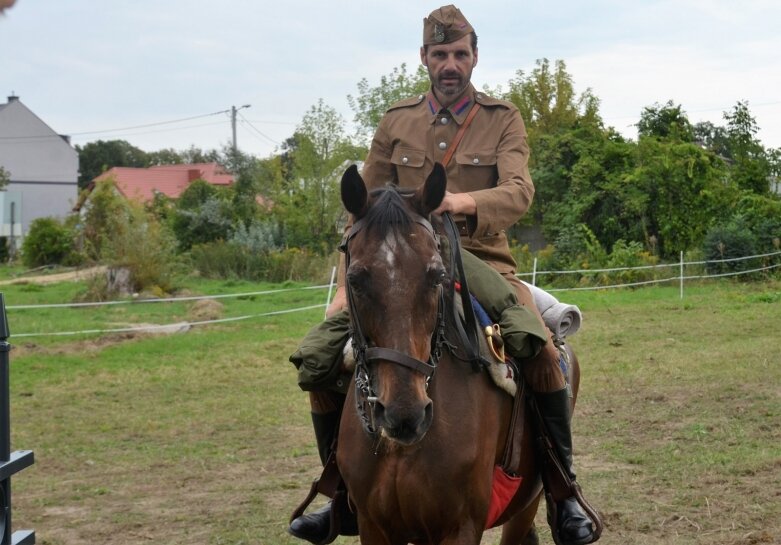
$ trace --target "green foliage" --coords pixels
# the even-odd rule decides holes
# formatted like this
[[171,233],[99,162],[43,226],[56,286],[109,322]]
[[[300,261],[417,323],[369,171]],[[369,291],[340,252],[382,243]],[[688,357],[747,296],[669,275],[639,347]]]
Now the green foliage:
[[83,147],[76,144],[75,148],[79,156],[79,170],[78,187],[83,190],[92,180],[107,170],[114,167],[147,167],[150,163],[146,152],[123,140],[112,140],[106,141],[99,140],[85,144]]
[[193,209],[177,208],[174,213],[171,226],[181,250],[188,250],[194,245],[227,239],[233,225],[229,203],[222,199],[217,194],[208,198],[199,206]]
[[282,235],[279,226],[270,222],[252,221],[248,227],[241,223],[237,225],[228,242],[236,244],[242,247],[249,253],[266,253],[280,249]]
[[765,196],[749,193],[743,195],[736,204],[734,214],[740,217],[750,231],[756,236],[757,246],[757,251],[761,253],[779,252],[781,244],[781,196]]
[[86,199],[82,208],[82,221],[80,227],[82,238],[82,250],[87,258],[94,261],[100,261],[105,246],[113,237],[121,235],[129,220],[130,208],[128,201],[121,196],[116,189],[115,183],[111,178],[97,184],[93,190]]
[[685,142],[692,142],[694,138],[693,128],[681,106],[675,104],[670,100],[663,105],[657,104],[644,108],[637,126],[639,137],[651,137],[665,139],[679,140]]
[[355,113],[354,121],[357,127],[358,137],[365,142],[369,141],[376,130],[383,115],[388,108],[397,101],[427,92],[430,84],[429,76],[424,66],[420,65],[414,73],[407,73],[407,65],[403,63],[400,67],[394,67],[391,73],[380,78],[379,85],[372,87],[366,78],[362,79],[357,85],[359,93],[356,98],[349,94],[347,100],[350,107]]
[[631,237],[637,240],[648,241],[652,236],[657,240],[659,256],[675,258],[680,252],[699,245],[714,218],[728,206],[735,194],[722,182],[719,159],[694,144],[672,140],[668,141],[651,138],[641,138],[636,147],[636,166],[627,179],[643,197],[642,205],[637,207],[635,219],[643,230],[642,237]]
[[750,113],[747,102],[738,102],[730,112],[725,112],[724,117],[727,122],[726,131],[728,139],[730,158],[730,172],[731,178],[738,188],[760,194],[768,194],[770,187],[769,183],[772,172],[771,161],[762,145],[756,137],[759,128],[754,117]]
[[168,292],[173,288],[172,280],[177,261],[175,255],[176,241],[168,229],[154,216],[147,213],[141,205],[130,203],[125,222],[105,244],[103,250],[104,263],[113,268],[123,268],[129,270],[134,291],[139,292],[143,291]]
[[230,242],[218,241],[194,246],[190,253],[193,268],[206,278],[225,279],[240,279],[256,281],[261,280],[274,282],[303,280],[324,282],[328,279],[332,258],[318,256],[309,251],[296,248],[258,252],[248,251],[246,247],[235,241]]
[[324,104],[322,98],[305,116],[294,137],[286,143],[287,171],[281,185],[274,196],[273,215],[282,226],[286,245],[311,249],[323,253],[331,252],[342,235],[338,225],[342,210],[338,183],[344,170],[350,162],[357,160],[362,154],[345,134],[344,120],[334,109]]
[[69,263],[69,257],[72,263],[72,255],[74,250],[72,232],[55,218],[48,217],[34,219],[22,244],[22,261],[28,267]]
[[202,179],[196,179],[191,182],[178,198],[176,202],[176,208],[180,210],[194,210],[198,208],[211,198],[216,196],[218,192],[218,188]]
[[0,237],[0,263],[7,263],[11,257],[10,253],[9,242],[9,237]]
[[231,206],[231,190],[217,187],[203,180],[194,180],[181,195],[177,201],[170,215],[170,223],[172,231],[177,239],[180,250],[186,251],[196,244],[202,244],[218,240],[226,240],[234,226],[234,212]]
[[7,170],[5,170],[1,165],[0,168],[0,190],[3,190],[7,185],[10,181],[10,175]]
[[533,145],[539,136],[552,134],[575,127],[578,123],[601,124],[598,112],[598,101],[589,88],[578,98],[575,93],[573,78],[567,71],[565,61],[557,60],[552,68],[548,59],[543,58],[536,61],[536,66],[528,76],[521,69],[516,72],[515,78],[509,82],[509,89],[507,93],[501,93],[501,88],[496,89],[502,97],[514,103],[518,108],[527,125],[530,143]]
[[705,258],[713,263],[706,264],[708,272],[714,274],[728,272],[746,271],[757,265],[749,260],[722,261],[755,255],[757,247],[757,237],[750,229],[744,217],[737,215],[726,223],[716,226],[709,231],[704,239],[703,248]]

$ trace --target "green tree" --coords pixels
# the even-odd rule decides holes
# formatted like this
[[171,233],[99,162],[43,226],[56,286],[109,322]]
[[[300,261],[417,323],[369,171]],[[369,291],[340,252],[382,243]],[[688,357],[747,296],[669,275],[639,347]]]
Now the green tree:
[[638,212],[637,222],[642,228],[645,242],[652,236],[658,241],[659,252],[662,257],[673,258],[680,252],[699,246],[711,224],[734,201],[734,192],[723,184],[723,163],[715,155],[693,143],[660,140],[652,138],[641,138],[637,144],[636,166],[627,179],[644,197],[644,205]]
[[82,147],[77,144],[75,148],[78,153],[80,174],[78,180],[78,188],[83,189],[95,178],[107,170],[114,167],[149,167],[149,158],[144,151],[123,140],[111,140],[107,141],[99,140],[87,144]]
[[188,162],[183,159],[182,154],[171,148],[165,148],[160,150],[147,153],[147,160],[148,166],[165,165],[182,164]]
[[203,180],[194,180],[181,195],[177,202],[171,215],[171,228],[177,240],[181,250],[189,250],[193,245],[227,239],[233,225],[231,208],[228,191],[216,187]]
[[22,244],[22,261],[28,267],[35,267],[46,265],[62,264],[73,254],[73,239],[71,231],[58,220],[51,217],[42,217],[34,220],[31,224]]
[[306,113],[293,138],[285,144],[289,165],[286,179],[275,196],[274,214],[283,226],[286,241],[289,246],[308,247],[321,251],[331,251],[341,235],[337,228],[337,222],[342,213],[338,182],[348,163],[363,156],[363,151],[356,147],[345,134],[345,124],[343,119],[332,107],[325,105],[322,99]]
[[214,149],[210,150],[204,150],[195,146],[191,146],[189,149],[179,151],[178,153],[182,160],[182,163],[209,163],[214,162],[221,163],[223,157],[219,151]]
[[134,202],[127,202],[126,212],[122,217],[120,227],[103,245],[103,260],[110,268],[125,269],[129,271],[133,290],[137,292],[148,290],[160,295],[169,292],[172,287],[173,272],[176,264],[175,248],[176,240],[166,226],[152,214],[147,213],[142,205]]
[[0,190],[2,190],[7,186],[10,181],[10,175],[7,170],[5,170],[1,165],[0,168]]
[[694,139],[694,130],[681,105],[675,105],[671,99],[662,106],[658,103],[644,108],[637,126],[639,136],[678,140],[691,143]]
[[[599,100],[588,90],[578,96],[575,90],[572,76],[567,72],[565,62],[558,60],[553,65],[546,59],[539,59],[530,74],[519,70],[509,84],[509,90],[505,93],[499,88],[494,92],[517,106],[526,124],[531,152],[530,169],[536,188],[535,199],[531,210],[524,221],[542,224],[548,240],[555,240],[563,230],[573,230],[581,221],[575,219],[580,212],[571,213],[568,207],[577,204],[573,197],[568,206],[563,206],[571,194],[581,196],[589,184],[585,180],[596,179],[605,180],[611,171],[622,166],[628,153],[624,148],[624,140],[614,131],[604,129],[599,114]],[[592,162],[587,159],[592,153],[598,156]]]
[[390,106],[400,100],[427,92],[430,85],[429,76],[424,66],[420,65],[414,73],[407,72],[407,65],[403,63],[400,67],[394,67],[390,74],[381,76],[379,85],[372,87],[365,77],[357,84],[358,90],[357,96],[347,95],[348,104],[355,114],[354,121],[357,127],[357,135],[360,141],[367,143],[373,136],[383,115]]
[[113,179],[108,179],[97,184],[84,203],[82,210],[83,217],[80,226],[83,244],[83,252],[88,259],[99,261],[103,256],[104,246],[114,237],[122,235],[127,224],[130,211],[128,201],[119,194]]
[[578,122],[586,122],[599,125],[601,121],[598,114],[599,102],[589,88],[578,97],[575,91],[573,78],[567,71],[565,62],[561,60],[555,61],[553,67],[548,59],[543,58],[536,61],[536,67],[527,75],[521,70],[517,71],[514,79],[509,82],[509,90],[501,96],[514,103],[518,108],[527,126],[530,144],[534,144],[537,138],[542,135],[551,135],[562,130],[572,129]]
[[772,172],[771,162],[764,148],[756,137],[759,128],[754,117],[750,113],[747,102],[738,102],[731,111],[724,113],[724,117],[727,122],[726,131],[728,140],[731,178],[739,188],[761,194],[768,194],[770,187],[770,179]]

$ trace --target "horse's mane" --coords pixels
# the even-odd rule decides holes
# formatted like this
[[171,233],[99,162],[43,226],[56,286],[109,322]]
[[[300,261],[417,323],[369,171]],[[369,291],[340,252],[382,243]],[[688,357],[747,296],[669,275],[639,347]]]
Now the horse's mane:
[[406,228],[413,220],[404,201],[404,192],[391,185],[370,191],[373,203],[364,218],[368,230],[377,230],[383,234],[393,229]]

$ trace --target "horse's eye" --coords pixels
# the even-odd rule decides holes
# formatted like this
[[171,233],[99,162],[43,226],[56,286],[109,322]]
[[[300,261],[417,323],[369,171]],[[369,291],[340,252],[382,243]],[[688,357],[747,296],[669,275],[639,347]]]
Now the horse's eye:
[[358,294],[365,293],[368,289],[370,278],[369,271],[363,267],[351,268],[347,271],[346,279],[352,289]]

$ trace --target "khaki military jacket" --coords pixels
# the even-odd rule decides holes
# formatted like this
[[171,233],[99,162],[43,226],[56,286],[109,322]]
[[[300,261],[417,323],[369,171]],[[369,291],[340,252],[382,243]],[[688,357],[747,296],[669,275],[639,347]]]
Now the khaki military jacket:
[[477,211],[475,215],[455,219],[467,222],[462,236],[463,246],[503,274],[515,272],[516,265],[510,253],[505,230],[519,220],[527,211],[532,201],[534,190],[528,168],[529,151],[526,130],[518,109],[510,102],[495,99],[476,91],[471,84],[462,96],[447,109],[441,108],[432,92],[398,102],[391,107],[380,122],[364,165],[362,175],[370,189],[383,186],[390,182],[404,188],[414,188],[423,184],[436,162],[442,162],[457,132],[476,102],[481,106],[447,166],[447,190],[454,193],[467,192],[475,199]]

